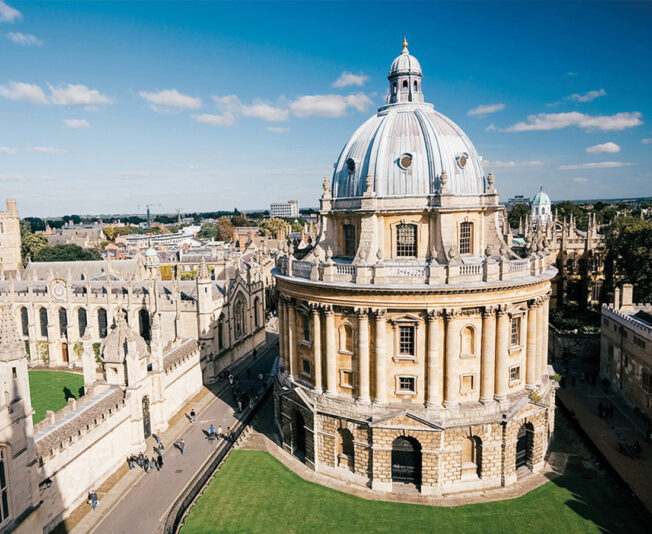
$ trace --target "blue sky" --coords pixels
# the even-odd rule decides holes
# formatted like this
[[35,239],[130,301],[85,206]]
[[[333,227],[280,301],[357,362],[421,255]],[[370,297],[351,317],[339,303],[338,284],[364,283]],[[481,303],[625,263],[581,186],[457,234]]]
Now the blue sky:
[[156,212],[267,208],[270,202],[297,198],[302,206],[317,206],[322,177],[331,175],[333,164],[351,133],[384,102],[389,64],[400,53],[403,35],[422,66],[424,98],[465,129],[494,175],[503,201],[515,194],[533,195],[541,183],[554,200],[652,195],[652,48],[650,3],[606,2],[457,2],[328,2],[196,2],[0,2],[0,198],[16,197],[22,216],[137,212],[150,202]]

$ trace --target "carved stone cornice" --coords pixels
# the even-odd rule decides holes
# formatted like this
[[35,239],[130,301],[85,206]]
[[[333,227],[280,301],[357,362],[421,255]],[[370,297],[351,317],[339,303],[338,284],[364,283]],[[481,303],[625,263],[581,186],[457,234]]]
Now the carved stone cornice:
[[482,318],[485,319],[495,316],[498,309],[498,305],[491,305],[489,306],[485,306],[483,311],[482,312]]
[[444,317],[444,310],[442,309],[435,309],[431,310],[427,310],[426,315],[426,320],[429,321],[434,321],[440,319]]
[[376,320],[386,320],[387,316],[387,309],[383,308],[375,308],[373,309],[373,313],[375,316]]
[[368,319],[369,312],[369,308],[363,307],[359,307],[355,308],[355,313],[356,313],[359,320],[362,319]]

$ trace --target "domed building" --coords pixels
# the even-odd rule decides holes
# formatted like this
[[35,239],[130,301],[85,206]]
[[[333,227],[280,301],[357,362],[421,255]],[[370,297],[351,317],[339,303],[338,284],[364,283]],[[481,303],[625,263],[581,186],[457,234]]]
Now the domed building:
[[324,179],[318,238],[310,248],[297,251],[288,246],[280,255],[275,273],[279,298],[280,365],[275,392],[275,411],[284,447],[318,471],[382,491],[392,491],[399,484],[414,484],[422,493],[437,494],[512,485],[522,473],[541,470],[554,426],[555,385],[547,361],[548,308],[551,278],[557,273],[543,239],[522,258],[511,249],[511,236],[505,208],[499,205],[493,173],[485,175],[480,157],[462,129],[423,100],[421,66],[403,42],[403,51],[390,66],[388,102],[352,135],[335,164],[332,180]]
[[552,222],[553,216],[552,218],[551,202],[549,197],[543,190],[543,186],[541,186],[539,191],[533,198],[531,202],[531,218],[533,226],[540,226],[545,227]]

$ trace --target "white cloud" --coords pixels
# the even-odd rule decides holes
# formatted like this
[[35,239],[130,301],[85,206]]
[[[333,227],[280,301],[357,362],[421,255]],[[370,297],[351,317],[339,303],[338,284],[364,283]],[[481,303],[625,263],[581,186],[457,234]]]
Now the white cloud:
[[207,124],[214,126],[232,126],[235,122],[235,117],[233,113],[228,112],[221,115],[213,114],[193,114],[192,117],[195,121],[202,123]]
[[202,103],[200,97],[194,97],[180,93],[175,89],[168,89],[155,92],[150,92],[140,91],[139,96],[148,101],[152,109],[158,112],[169,112],[170,108],[175,109],[199,109]]
[[593,162],[581,164],[569,165],[562,165],[557,168],[560,170],[575,170],[584,169],[607,168],[616,168],[620,167],[631,166],[635,163],[626,162],[622,162],[606,161],[604,162]]
[[38,85],[21,82],[10,81],[8,85],[0,85],[0,96],[13,100],[23,100],[31,103],[40,104],[47,104],[47,99],[42,89]]
[[55,154],[59,154],[66,153],[66,150],[55,147],[49,146],[35,146],[30,149],[31,151],[39,153]]
[[7,5],[4,1],[0,0],[0,22],[8,22],[12,23],[16,20],[22,20],[22,14],[17,10]]
[[644,138],[643,140],[642,138],[642,143],[645,144],[652,144],[652,138]]
[[87,120],[83,119],[64,119],[64,122],[68,128],[77,130],[90,128],[90,125]]
[[31,46],[43,46],[43,42],[34,35],[30,34],[26,34],[19,32],[11,32],[7,34],[7,38],[13,42],[22,46],[28,47]]
[[96,89],[90,89],[84,85],[78,84],[68,84],[64,86],[55,87],[49,84],[50,94],[50,100],[54,105],[77,106],[84,106],[91,107],[100,104],[108,104],[112,102],[112,99],[102,94]]
[[592,116],[577,112],[568,112],[564,113],[551,113],[553,114],[542,113],[527,116],[527,121],[520,122],[504,130],[510,132],[533,131],[543,131],[560,129],[572,126],[583,128],[587,131],[617,131],[643,124],[640,112],[627,112],[608,115]]
[[588,178],[580,177],[575,177],[573,180],[574,182],[579,183],[586,183],[589,181]]
[[488,168],[532,168],[543,167],[544,163],[540,161],[523,161],[519,162],[515,161],[496,161],[482,160],[483,167]]
[[358,74],[354,74],[350,72],[344,71],[332,85],[334,87],[338,88],[350,86],[363,86],[369,78],[369,77],[363,74],[362,72]]
[[593,90],[586,92],[588,93],[581,94],[575,93],[565,98],[568,100],[579,102],[589,102],[597,98],[602,96],[606,96],[607,92],[603,89],[598,90]]
[[485,115],[497,112],[502,110],[506,107],[504,103],[495,103],[497,104],[480,105],[468,111],[466,115],[470,116]]
[[213,94],[212,98],[216,106],[226,114],[230,114],[234,115],[241,114],[248,117],[261,119],[270,122],[276,122],[287,121],[289,118],[289,110],[257,100],[252,105],[243,105],[236,95],[229,95],[221,97]]
[[153,173],[149,171],[137,170],[132,171],[125,171],[116,173],[116,176],[121,179],[129,180],[138,179],[146,179],[152,177]]
[[2,146],[0,146],[0,154],[15,154],[17,153],[17,149],[12,147]]
[[366,111],[372,104],[371,99],[364,93],[358,93],[345,96],[332,94],[324,95],[306,95],[299,98],[289,105],[294,115],[300,117],[317,116],[322,117],[335,118],[340,117],[346,114],[348,108],[353,108],[360,112]]
[[288,131],[288,128],[280,127],[275,127],[271,126],[267,128],[268,131],[276,133],[284,133]]
[[586,148],[586,152],[591,154],[608,153],[617,153],[621,151],[621,147],[615,143],[611,142],[606,142],[606,143],[594,145]]

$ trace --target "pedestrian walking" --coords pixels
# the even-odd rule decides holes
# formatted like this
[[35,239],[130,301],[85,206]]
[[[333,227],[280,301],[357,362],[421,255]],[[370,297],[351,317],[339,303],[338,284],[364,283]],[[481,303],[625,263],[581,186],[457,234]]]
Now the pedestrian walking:
[[234,443],[235,441],[235,431],[233,430],[231,430],[230,437],[231,442]]
[[161,440],[158,445],[158,451],[161,456],[165,448],[163,443]]
[[140,452],[138,458],[138,466],[141,468],[143,468],[144,464],[144,456],[143,452]]
[[228,378],[230,385],[233,385],[234,381],[234,379],[233,374],[230,373],[228,377]]
[[99,505],[99,500],[96,492],[91,492],[89,495],[89,501],[91,505],[93,510],[95,510]]
[[150,472],[149,471],[150,463],[149,465],[149,460],[146,456],[144,460],[144,464],[143,466],[146,473]]
[[132,454],[129,458],[129,466],[130,470],[133,470],[135,467],[136,461],[134,456]]
[[163,457],[160,453],[157,458],[157,462],[159,467],[159,470],[162,469],[164,463],[163,461]]
[[222,426],[220,425],[218,425],[218,437],[220,437],[221,438],[223,434],[222,433]]
[[181,438],[178,443],[181,454],[183,455],[185,450],[185,442],[183,438]]
[[196,414],[194,408],[192,408],[190,412],[190,422],[192,423],[196,422],[195,421]]
[[214,438],[215,434],[215,429],[212,423],[209,428],[209,436],[210,438]]
[[149,461],[149,466],[150,470],[153,470],[156,466],[157,468],[157,463],[155,462],[154,457],[151,457]]

